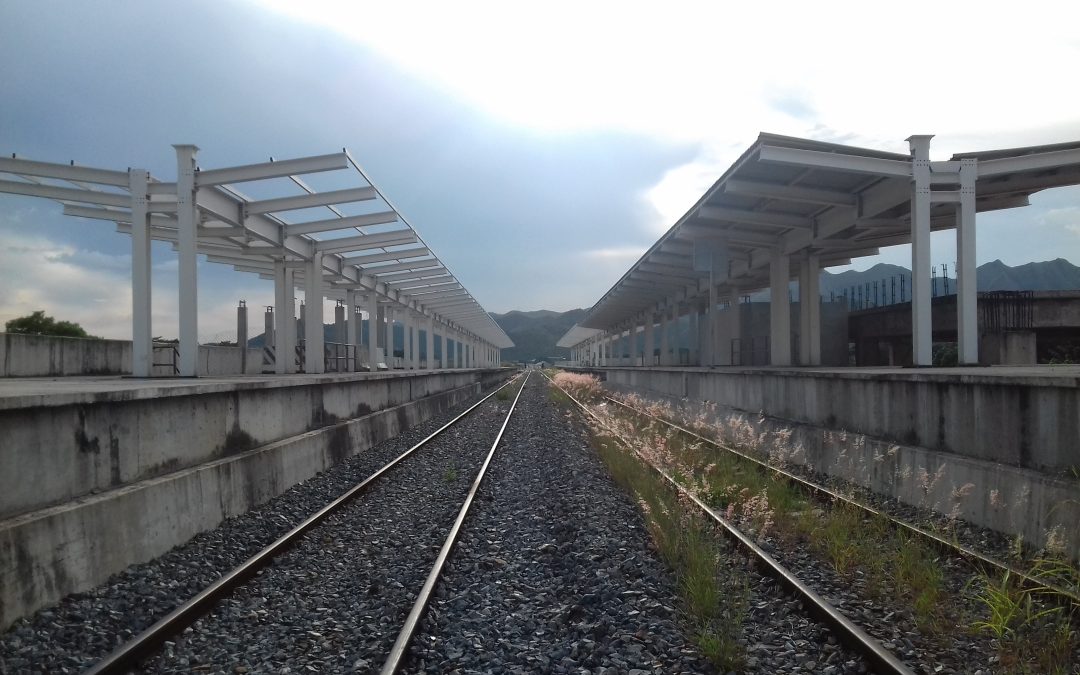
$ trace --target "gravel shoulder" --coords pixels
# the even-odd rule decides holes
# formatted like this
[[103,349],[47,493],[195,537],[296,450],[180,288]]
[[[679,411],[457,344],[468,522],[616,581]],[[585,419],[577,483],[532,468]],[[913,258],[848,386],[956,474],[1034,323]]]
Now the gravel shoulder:
[[72,595],[13,624],[0,638],[0,674],[81,672],[228,571],[276,539],[311,514],[435,430],[481,398],[477,396],[298,485],[265,504],[197,536],[158,559],[128,568],[97,588]]

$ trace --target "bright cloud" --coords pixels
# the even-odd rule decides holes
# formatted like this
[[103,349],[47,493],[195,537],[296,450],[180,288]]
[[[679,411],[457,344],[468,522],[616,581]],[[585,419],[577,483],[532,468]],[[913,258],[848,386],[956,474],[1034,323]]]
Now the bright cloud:
[[1033,2],[1006,16],[984,4],[919,1],[902,4],[761,2],[757,3],[675,2],[659,4],[616,2],[551,2],[538,5],[483,0],[463,3],[357,3],[346,0],[255,0],[259,5],[345,35],[500,120],[544,132],[623,131],[701,145],[699,157],[670,171],[646,196],[660,215],[653,231],[665,231],[762,130],[906,152],[904,138],[913,133],[938,133],[935,155],[1010,144],[1000,131],[1012,130],[1018,145],[1064,140],[1053,133],[1079,126],[1080,89],[1064,84],[1060,65],[1080,63],[1080,42],[1072,31],[1080,18],[1080,4]]

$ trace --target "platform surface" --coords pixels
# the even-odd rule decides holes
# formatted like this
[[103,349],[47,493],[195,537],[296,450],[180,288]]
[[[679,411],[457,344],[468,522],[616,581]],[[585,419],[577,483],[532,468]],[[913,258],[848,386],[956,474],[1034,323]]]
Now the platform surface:
[[585,367],[586,370],[638,370],[749,375],[756,374],[776,376],[813,377],[848,379],[865,379],[981,383],[985,384],[1080,387],[1080,364],[1008,366],[938,367],[914,368],[879,366],[857,367],[733,366],[700,367],[696,366],[656,366],[648,368],[625,366]]
[[442,370],[402,370],[371,372],[277,375],[247,375],[188,378],[136,378],[124,376],[93,376],[0,378],[0,410],[32,407],[76,404],[123,400],[133,400],[212,393],[237,390],[301,386],[324,383],[371,380],[469,372],[477,369],[446,369]]

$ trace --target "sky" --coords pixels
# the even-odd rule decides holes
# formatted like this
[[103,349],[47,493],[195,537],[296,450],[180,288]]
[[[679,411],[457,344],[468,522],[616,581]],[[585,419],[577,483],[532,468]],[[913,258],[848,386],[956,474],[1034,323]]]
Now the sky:
[[[175,179],[174,143],[196,143],[203,169],[334,152],[345,146],[479,302],[490,311],[590,307],[763,131],[906,153],[908,135],[933,132],[932,159],[958,152],[1080,140],[1080,90],[1073,81],[1080,58],[1080,3],[1032,1],[1004,12],[992,2],[967,3],[467,2],[448,3],[255,0],[192,0],[184,2],[11,0],[0,4],[0,152],[25,158],[117,169],[143,167],[162,180]],[[130,240],[108,223],[63,216],[54,201],[0,194],[0,322],[41,309],[105,337],[130,338]],[[979,215],[978,263],[999,259],[1012,265],[1063,257],[1080,265],[1080,186],[1037,193],[1027,208]],[[200,340],[234,339],[237,300],[255,309],[273,302],[272,282],[203,260],[199,267]],[[153,333],[176,336],[176,256],[165,243],[154,243]],[[908,265],[909,247],[893,247],[854,263],[857,270],[882,262]],[[933,235],[933,263],[955,263],[954,236],[947,231]]]

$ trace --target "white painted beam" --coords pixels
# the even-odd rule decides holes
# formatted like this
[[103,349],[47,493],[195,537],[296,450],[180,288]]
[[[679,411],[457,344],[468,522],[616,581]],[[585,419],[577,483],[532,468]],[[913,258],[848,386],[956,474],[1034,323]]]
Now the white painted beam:
[[812,229],[814,225],[814,220],[807,217],[789,214],[745,210],[711,206],[704,206],[699,209],[697,214],[700,219],[786,228]]
[[786,201],[816,204],[828,206],[856,206],[856,198],[853,193],[795,185],[788,185],[747,180],[729,179],[723,185],[724,192],[728,193]]
[[377,191],[371,187],[364,187],[340,190],[247,202],[245,210],[248,215],[262,214],[355,202],[371,200],[378,197]]
[[358,251],[415,243],[419,240],[414,230],[408,229],[389,232],[352,236],[330,239],[320,240],[315,243],[315,250],[323,252],[335,252]]
[[398,221],[398,213],[391,211],[360,215],[286,224],[285,229],[287,234],[292,235],[308,234],[393,223]]
[[758,152],[761,161],[794,165],[812,168],[832,169],[855,173],[867,173],[884,176],[907,177],[911,176],[911,164],[906,161],[837,153],[763,145]]
[[369,273],[378,273],[378,268],[368,271],[365,266],[371,264],[388,261],[406,260],[410,258],[416,258],[431,255],[431,251],[426,247],[419,247],[417,248],[407,249],[376,254],[357,256],[347,256],[342,259],[346,264],[353,265],[363,268]]
[[342,152],[325,155],[269,162],[225,168],[199,171],[196,176],[196,183],[198,187],[285,177],[296,175],[344,169],[349,168],[348,156]]

